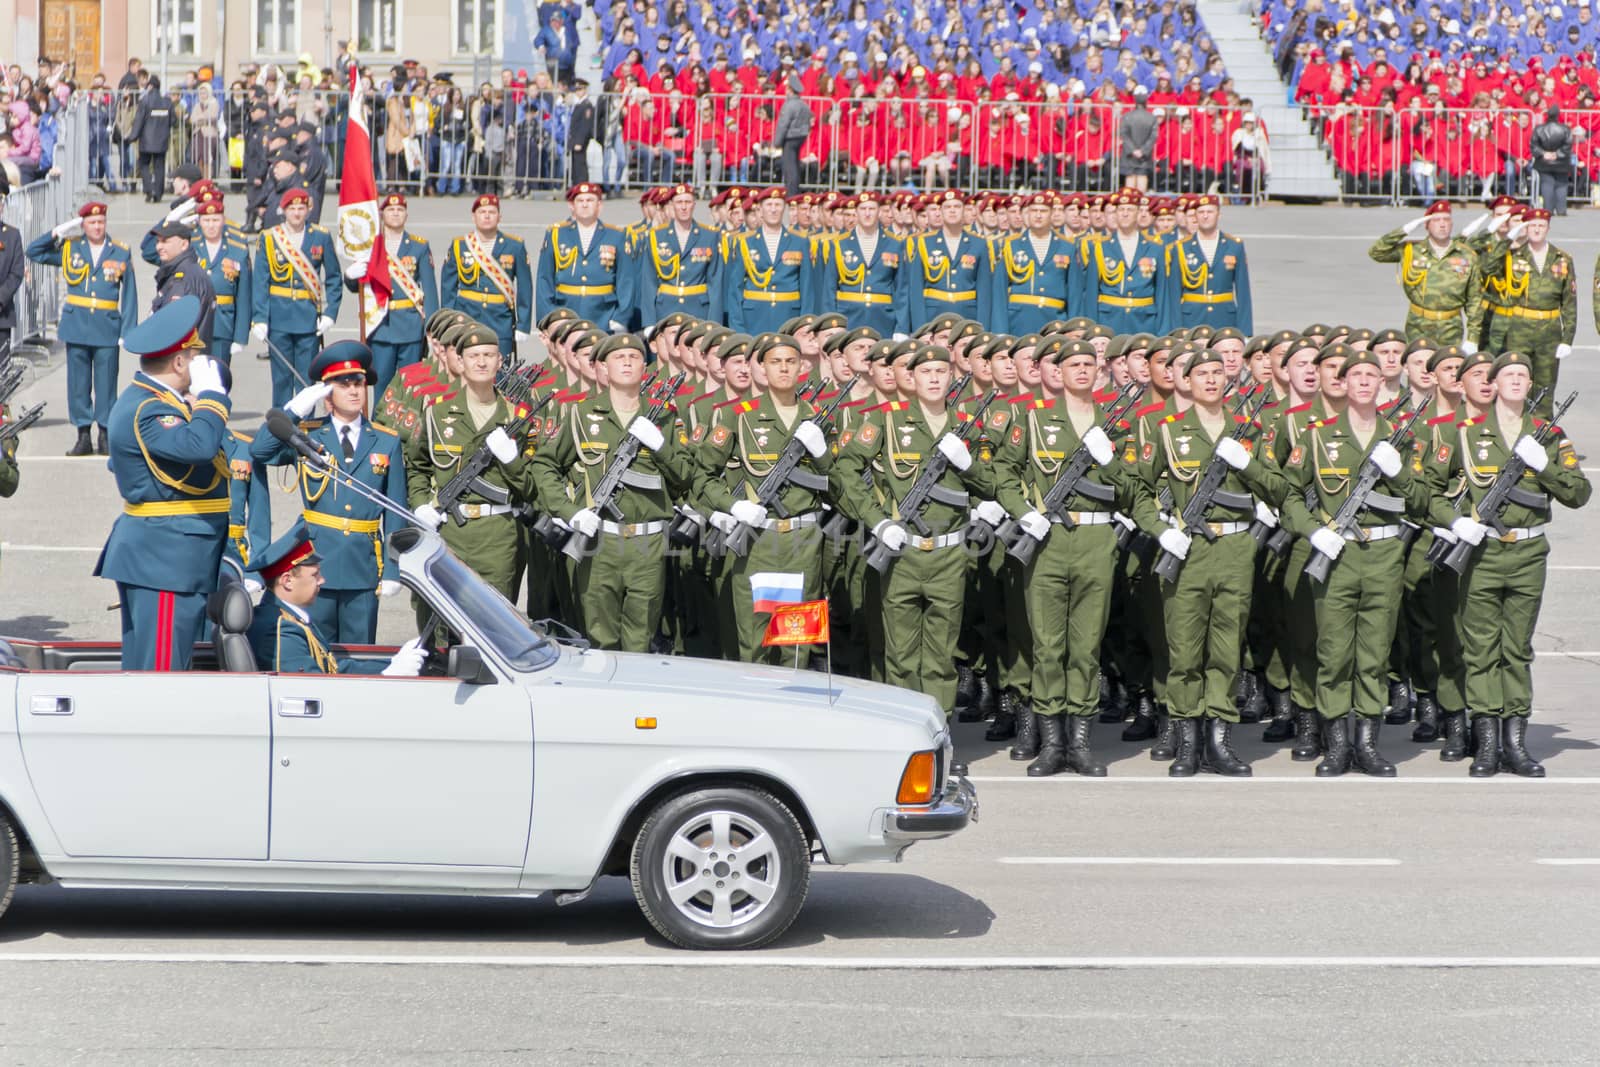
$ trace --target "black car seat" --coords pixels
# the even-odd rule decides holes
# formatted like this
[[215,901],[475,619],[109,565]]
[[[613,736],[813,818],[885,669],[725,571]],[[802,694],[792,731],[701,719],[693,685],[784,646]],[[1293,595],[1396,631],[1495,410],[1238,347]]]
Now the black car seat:
[[225,566],[221,570],[218,589],[208,597],[206,609],[207,617],[216,626],[213,640],[217,655],[218,670],[231,673],[255,673],[259,670],[247,635],[253,618],[253,606],[250,596],[239,575],[231,567]]

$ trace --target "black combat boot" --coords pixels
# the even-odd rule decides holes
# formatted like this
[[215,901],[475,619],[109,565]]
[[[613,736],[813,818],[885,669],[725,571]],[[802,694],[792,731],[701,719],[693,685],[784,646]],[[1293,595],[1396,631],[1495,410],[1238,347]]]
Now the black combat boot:
[[1287,689],[1277,689],[1269,686],[1267,690],[1268,705],[1271,711],[1271,718],[1263,732],[1262,741],[1269,743],[1281,743],[1291,739],[1294,735],[1293,706]]
[[1501,755],[1499,746],[1500,726],[1497,716],[1482,714],[1472,717],[1473,757],[1469,770],[1469,777],[1484,778],[1493,776],[1499,771]]
[[1169,777],[1190,777],[1196,775],[1199,769],[1200,757],[1199,720],[1192,718],[1174,718],[1170,719],[1174,740],[1175,754],[1169,767]]
[[1036,715],[1040,740],[1037,758],[1027,766],[1026,772],[1029,777],[1043,777],[1056,775],[1068,767],[1063,716],[1059,715]]
[[1122,741],[1138,742],[1151,739],[1156,736],[1159,728],[1156,707],[1152,696],[1148,691],[1139,690],[1131,695],[1130,702],[1134,710],[1134,717],[1121,734]]
[[1382,755],[1377,746],[1380,729],[1379,717],[1357,716],[1354,750],[1354,761],[1357,769],[1370,776],[1386,778],[1396,777],[1397,773],[1395,766]]
[[1528,721],[1528,716],[1515,715],[1503,718],[1501,737],[1502,759],[1505,768],[1517,776],[1535,778],[1545,778],[1545,768],[1526,751],[1525,734]]
[[1107,723],[1121,723],[1127,718],[1128,704],[1126,690],[1119,677],[1111,674],[1102,674],[1099,722]]
[[1158,706],[1158,727],[1157,734],[1149,753],[1152,760],[1165,762],[1173,760],[1176,756],[1178,742],[1177,731],[1178,720],[1172,717],[1170,713]]
[[982,715],[978,705],[978,689],[977,676],[970,666],[963,664],[957,664],[957,680],[955,703],[957,721],[965,723],[981,721]]
[[94,455],[94,450],[90,435],[89,427],[79,427],[75,444],[64,454],[68,457],[78,457]]
[[1405,680],[1394,680],[1389,683],[1388,707],[1383,717],[1384,723],[1392,725],[1401,725],[1411,721],[1412,713],[1411,707],[1412,693],[1410,685]]
[[1417,724],[1412,733],[1412,740],[1419,742],[1432,742],[1440,737],[1440,711],[1433,693],[1419,692],[1416,695],[1416,714]]
[[1269,712],[1266,696],[1267,687],[1261,673],[1257,671],[1245,671],[1243,675],[1244,694],[1239,706],[1240,720],[1241,724],[1253,724],[1261,722]]
[[1067,726],[1066,759],[1067,765],[1079,775],[1093,777],[1104,777],[1107,773],[1106,766],[1095,758],[1090,745],[1091,732],[1093,723],[1091,718],[1084,716],[1069,716]]
[[[985,741],[1001,741],[1008,740],[1017,735],[1017,718],[1015,706],[1012,701],[1002,699],[993,711],[993,720],[985,731]],[[980,676],[979,681],[980,696],[979,707],[983,707],[983,696],[988,695],[990,704],[994,703],[992,689],[986,679]]]
[[1026,703],[1011,689],[1007,689],[1002,695],[1002,707],[1008,702],[1012,705],[1016,729],[1015,742],[1010,751],[1010,758],[1017,761],[1032,760],[1039,754],[1039,730],[1037,717]]
[[1334,719],[1322,721],[1325,756],[1315,769],[1315,775],[1320,778],[1343,776],[1349,769],[1352,756],[1347,718],[1342,715]]
[[1249,777],[1252,773],[1251,767],[1239,758],[1231,747],[1231,723],[1217,718],[1208,718],[1205,723],[1205,736],[1203,769],[1219,775],[1231,777]]
[[1294,761],[1304,762],[1317,759],[1323,750],[1320,741],[1322,719],[1315,710],[1294,705],[1293,712],[1297,741],[1290,755]]
[[1465,759],[1469,750],[1467,711],[1443,711],[1441,717],[1442,724],[1441,733],[1444,742],[1440,752],[1440,760],[1448,762],[1457,762]]
[[96,454],[103,456],[109,456],[109,447],[108,432],[105,426],[97,426],[95,433],[95,448]]
[[978,676],[977,702],[983,718],[990,718],[998,713],[1000,688],[997,677],[986,674]]

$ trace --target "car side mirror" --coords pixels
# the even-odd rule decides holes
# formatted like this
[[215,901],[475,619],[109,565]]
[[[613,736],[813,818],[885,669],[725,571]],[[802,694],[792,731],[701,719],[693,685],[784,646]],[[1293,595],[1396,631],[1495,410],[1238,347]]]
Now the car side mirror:
[[467,685],[480,685],[495,684],[496,676],[484,661],[481,653],[477,648],[466,645],[455,645],[450,648],[447,655],[446,672],[448,676],[456,679]]

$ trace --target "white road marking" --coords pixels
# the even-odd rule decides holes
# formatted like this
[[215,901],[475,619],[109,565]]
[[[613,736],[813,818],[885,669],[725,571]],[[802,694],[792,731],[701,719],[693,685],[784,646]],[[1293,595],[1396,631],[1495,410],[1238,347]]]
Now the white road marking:
[[1211,775],[1202,775],[1191,778],[1172,778],[1164,774],[1113,774],[1104,778],[1085,778],[1075,775],[1059,775],[1042,778],[1030,778],[1019,775],[970,775],[969,780],[975,784],[1082,785],[1092,787],[1113,784],[1171,784],[1179,787],[1211,784],[1232,787],[1253,784],[1292,784],[1327,788],[1366,788],[1381,789],[1399,785],[1442,786],[1454,785],[1493,789],[1513,788],[1519,785],[1542,787],[1557,785],[1576,786],[1600,786],[1600,777],[1553,777],[1536,780],[1501,774],[1492,779],[1470,779],[1463,770],[1460,777],[1428,776],[1402,776],[1392,779],[1374,779],[1354,774],[1335,779],[1316,779],[1308,768],[1305,776],[1259,775],[1244,779],[1232,779]]
[[1535,864],[1551,866],[1600,866],[1600,857],[1578,857],[1576,858],[1540,858],[1535,860]]
[[102,547],[19,544],[8,542],[0,542],[0,551],[7,552],[75,553],[98,553],[102,551]]
[[1549,565],[1546,570],[1554,572],[1559,571],[1600,571],[1600,565]]
[[1252,968],[1301,969],[1600,969],[1600,956],[1132,956],[834,957],[780,954],[754,955],[738,953],[702,954],[687,951],[635,956],[587,956],[405,955],[263,953],[0,953],[0,963],[129,963],[195,965],[227,964],[345,966],[471,966],[532,969],[599,969],[632,968],[870,970],[979,970],[1234,969]]
[[1249,857],[1119,856],[1022,856],[998,858],[998,863],[1012,865],[1131,866],[1340,866],[1363,867],[1398,866],[1403,861],[1391,858],[1299,857],[1258,856]]

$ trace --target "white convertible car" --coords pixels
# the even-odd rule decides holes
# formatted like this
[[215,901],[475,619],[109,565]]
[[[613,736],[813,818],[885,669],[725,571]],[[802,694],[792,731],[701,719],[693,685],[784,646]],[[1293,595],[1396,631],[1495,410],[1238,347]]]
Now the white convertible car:
[[[692,948],[748,948],[782,935],[803,905],[813,859],[839,864],[896,859],[917,840],[950,836],[976,817],[976,793],[964,777],[951,775],[952,751],[943,716],[928,697],[889,687],[808,673],[680,658],[601,652],[537,628],[430,535],[407,529],[392,537],[401,579],[436,610],[422,631],[450,635],[422,678],[262,674],[244,637],[251,605],[241,586],[226,582],[208,607],[219,632],[187,674],[123,673],[117,644],[0,641],[0,914],[20,882],[89,887],[432,893],[580,900],[602,875],[626,875],[649,922],[669,941]],[[351,655],[387,655],[386,649],[348,649]]]

